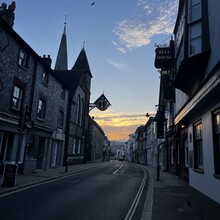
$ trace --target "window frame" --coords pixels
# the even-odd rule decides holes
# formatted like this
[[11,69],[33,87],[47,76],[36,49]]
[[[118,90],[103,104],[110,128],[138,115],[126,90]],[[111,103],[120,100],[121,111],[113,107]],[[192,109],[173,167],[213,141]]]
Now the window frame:
[[25,50],[21,49],[19,50],[18,59],[18,65],[23,68],[27,68],[28,64],[28,55]]
[[62,100],[65,100],[65,89],[63,85],[61,88],[61,92],[60,97]]
[[[216,177],[216,175],[220,177],[220,109],[213,113],[213,144],[214,168],[214,174]],[[218,120],[217,118],[216,116],[218,116]]]
[[[202,4],[201,0],[199,0],[195,3],[193,5],[193,0],[189,0],[188,11],[189,9],[188,16],[188,22],[190,23],[195,21],[201,19],[202,15]],[[193,15],[192,17],[193,13],[192,14],[193,10],[195,12],[194,8],[195,9],[198,8],[199,10],[199,14],[198,12],[199,16],[194,18],[193,19]]]
[[44,85],[48,85],[49,79],[49,74],[47,72],[43,71],[42,74],[41,81]]
[[[189,57],[202,53],[202,14],[202,4],[201,0],[199,0],[194,4],[192,6],[192,1],[194,0],[189,0],[188,7],[188,55]],[[192,18],[192,11],[196,8],[194,7],[198,7],[199,9],[198,17]],[[192,37],[193,29],[194,27],[194,33],[196,29],[196,26],[200,27],[200,31],[197,32],[200,33],[193,36]],[[192,49],[195,48],[194,50]]]
[[[39,97],[37,108],[37,118],[41,120],[44,120],[45,119],[46,107],[46,101],[44,99],[40,98]],[[40,108],[40,101],[42,104]],[[41,110],[42,113],[40,113]]]
[[184,148],[184,165],[187,169],[189,166],[189,143],[187,135],[183,140]]
[[[11,107],[13,110],[20,111],[21,109],[23,98],[24,93],[24,89],[20,86],[16,84],[14,84],[13,87],[11,102]],[[14,99],[16,100],[18,104],[14,104]],[[18,92],[15,91],[15,88],[19,89],[18,90]],[[19,95],[15,96],[15,93]]]
[[62,128],[64,124],[64,111],[63,110],[59,110],[58,117],[58,127],[61,127]]
[[72,154],[76,154],[76,151],[77,141],[75,137],[73,138],[72,147]]
[[[201,22],[197,22],[193,24],[190,24],[189,26],[189,56],[193,56],[201,53],[202,51],[202,22],[200,21]],[[198,34],[194,36],[194,34],[192,37],[192,34],[193,30],[191,30],[197,26],[198,24],[200,27],[200,29],[199,34]],[[194,48],[196,49],[193,49]]]
[[194,169],[197,170],[203,171],[204,169],[204,162],[203,139],[202,137],[203,133],[202,124],[202,120],[199,121],[195,123],[194,122],[193,128],[194,136],[193,134],[194,151]]
[[76,110],[76,124],[79,125],[80,125],[80,121],[81,109],[81,101],[80,96],[77,97]]
[[78,139],[78,143],[77,154],[80,154],[81,152],[82,140],[80,139]]

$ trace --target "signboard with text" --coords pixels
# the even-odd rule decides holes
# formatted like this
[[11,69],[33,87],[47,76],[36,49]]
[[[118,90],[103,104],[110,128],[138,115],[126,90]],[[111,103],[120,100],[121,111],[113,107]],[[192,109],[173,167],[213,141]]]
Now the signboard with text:
[[155,51],[156,55],[155,58],[155,62],[154,64],[156,68],[161,69],[169,69],[173,67],[174,63],[174,55],[173,50],[169,47],[158,47]]
[[2,186],[10,187],[14,187],[15,186],[16,178],[17,174],[18,166],[17,164],[5,164],[4,171],[3,175]]

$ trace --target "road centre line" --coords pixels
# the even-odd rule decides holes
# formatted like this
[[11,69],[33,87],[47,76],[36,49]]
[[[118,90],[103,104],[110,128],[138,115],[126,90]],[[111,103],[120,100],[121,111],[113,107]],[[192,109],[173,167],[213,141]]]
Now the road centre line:
[[123,163],[120,167],[113,172],[113,176],[114,175],[124,166]]
[[140,187],[132,204],[124,220],[132,220],[132,218],[136,209],[142,194],[142,192],[143,192],[147,177],[147,174],[144,168],[144,177],[143,179]]

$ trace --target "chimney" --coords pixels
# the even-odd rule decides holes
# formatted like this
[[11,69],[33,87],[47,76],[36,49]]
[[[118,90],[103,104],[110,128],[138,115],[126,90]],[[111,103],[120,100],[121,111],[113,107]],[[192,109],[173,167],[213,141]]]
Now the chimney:
[[0,15],[12,28],[14,24],[15,15],[14,13],[16,6],[15,2],[13,1],[8,7],[7,9],[7,5],[6,3],[2,3],[2,5],[0,7]]
[[51,67],[52,61],[52,60],[49,54],[46,58],[46,55],[43,55],[43,58],[42,58],[45,63],[50,67]]

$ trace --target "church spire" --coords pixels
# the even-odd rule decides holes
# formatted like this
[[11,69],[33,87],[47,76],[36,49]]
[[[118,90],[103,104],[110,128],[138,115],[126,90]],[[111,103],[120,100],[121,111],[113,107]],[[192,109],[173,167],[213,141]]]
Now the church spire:
[[91,73],[88,61],[85,50],[84,45],[80,52],[80,54],[79,54],[77,59],[74,65],[71,70],[78,71],[84,71],[89,72]]
[[54,70],[68,70],[67,55],[67,48],[66,31],[66,16],[65,18],[64,29],[63,34],[62,36],[60,45],[56,61]]

